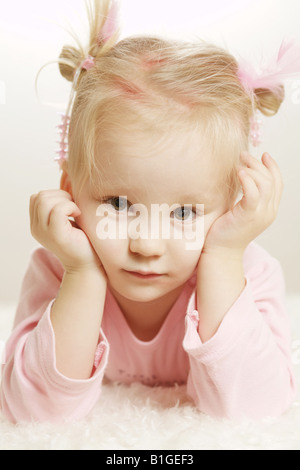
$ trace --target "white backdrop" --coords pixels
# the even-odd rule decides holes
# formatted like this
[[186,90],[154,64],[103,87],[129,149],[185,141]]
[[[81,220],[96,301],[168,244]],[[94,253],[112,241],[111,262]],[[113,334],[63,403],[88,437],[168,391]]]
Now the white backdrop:
[[[60,76],[56,65],[51,65],[42,72],[39,83],[40,101],[59,105],[55,107],[40,103],[35,93],[35,78],[40,67],[49,61],[56,60],[64,43],[73,43],[72,39],[61,27],[70,24],[83,35],[86,27],[84,0],[52,0],[48,2],[37,0],[16,0],[12,2],[0,0],[0,142],[1,168],[0,200],[1,218],[1,257],[0,302],[16,302],[21,283],[32,250],[36,245],[30,234],[28,209],[30,195],[42,189],[56,188],[59,183],[59,171],[53,160],[56,148],[56,126],[58,122],[57,112],[64,111],[68,96],[69,86]],[[182,2],[170,0],[120,0],[122,37],[140,33],[164,35],[189,39],[200,37],[226,47],[236,56],[258,61],[263,57],[273,57],[284,38],[295,39],[300,45],[300,0],[186,0]],[[281,168],[285,185],[285,189],[278,218],[271,228],[259,237],[258,241],[280,260],[284,270],[288,293],[300,294],[300,203],[299,190],[300,168],[300,77],[287,82],[286,99],[278,115],[272,118],[263,119],[264,143],[253,154],[259,156],[266,150],[276,159]]]

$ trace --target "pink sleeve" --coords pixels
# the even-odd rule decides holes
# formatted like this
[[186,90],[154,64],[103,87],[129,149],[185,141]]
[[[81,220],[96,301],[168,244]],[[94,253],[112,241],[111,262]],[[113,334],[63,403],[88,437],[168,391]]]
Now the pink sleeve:
[[2,378],[0,394],[2,412],[11,422],[32,421],[52,421],[73,420],[82,418],[91,410],[100,395],[102,380],[108,357],[109,347],[106,339],[101,331],[99,339],[99,348],[102,352],[101,357],[98,355],[94,373],[89,380],[75,380],[65,377],[56,369],[55,352],[55,339],[50,318],[50,310],[59,288],[63,272],[57,260],[50,253],[43,249],[39,249],[34,253],[29,267],[24,279],[13,331],[7,343],[5,351],[5,363],[2,369]]
[[276,260],[271,257],[262,261],[246,274],[247,283],[245,289],[224,318],[216,334],[207,343],[202,343],[197,330],[199,318],[197,311],[191,309],[186,317],[186,330],[183,346],[189,356],[190,364],[190,371],[188,379],[188,392],[200,410],[214,417],[223,417],[239,420],[244,418],[259,419],[270,416],[279,416],[289,407],[295,397],[295,384],[291,360],[289,319],[285,309],[284,292],[284,282],[280,265]]

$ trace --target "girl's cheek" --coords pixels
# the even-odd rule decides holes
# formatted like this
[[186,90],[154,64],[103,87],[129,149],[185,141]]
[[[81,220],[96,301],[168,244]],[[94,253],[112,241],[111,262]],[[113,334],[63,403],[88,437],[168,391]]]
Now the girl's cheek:
[[95,251],[101,259],[110,258],[113,256],[119,256],[124,246],[124,242],[118,238],[118,233],[115,233],[113,225],[109,222],[108,218],[100,217],[100,218],[96,216],[96,212],[91,210],[83,213],[75,220],[77,224],[87,235]]
[[[107,212],[101,207],[99,207],[96,214],[97,216],[96,224],[95,228],[95,232],[98,239],[104,241],[109,240],[114,241],[123,240],[127,239],[128,226],[127,217],[125,216],[117,216],[111,212]],[[98,211],[101,210],[101,212]]]
[[121,265],[127,252],[128,248],[128,242],[125,240],[116,240],[110,239],[100,240],[96,238],[96,239],[92,241],[93,246],[102,263],[106,266],[112,265],[117,267]]
[[181,248],[188,257],[190,252],[191,258],[198,255],[199,256],[201,252],[203,247],[206,234],[205,235],[205,230],[204,217],[199,217],[192,223],[186,223],[181,225],[179,224],[174,224],[174,239],[179,238],[181,241]]
[[174,239],[169,241],[168,246],[168,250],[170,257],[173,261],[174,265],[178,268],[179,271],[189,271],[195,268],[198,263],[202,250],[204,244],[203,240],[198,241],[186,240],[188,239],[176,240]]

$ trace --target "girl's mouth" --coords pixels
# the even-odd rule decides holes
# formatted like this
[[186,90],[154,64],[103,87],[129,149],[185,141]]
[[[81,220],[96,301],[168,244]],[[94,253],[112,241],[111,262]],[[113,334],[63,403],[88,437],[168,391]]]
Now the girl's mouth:
[[164,275],[162,274],[154,273],[150,272],[134,271],[124,271],[131,275],[132,275],[141,279],[153,279],[158,278]]

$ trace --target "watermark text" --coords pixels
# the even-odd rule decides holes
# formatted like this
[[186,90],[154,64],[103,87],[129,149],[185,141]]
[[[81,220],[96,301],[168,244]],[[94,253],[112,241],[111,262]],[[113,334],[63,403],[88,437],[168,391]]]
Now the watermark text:
[[174,204],[170,206],[167,204],[151,204],[150,215],[147,207],[142,204],[134,204],[128,207],[126,195],[119,198],[122,201],[123,209],[113,208],[112,205],[105,203],[99,205],[96,211],[96,216],[100,218],[96,229],[97,237],[102,240],[110,239],[113,240],[124,240],[129,238],[133,240],[141,239],[145,240],[149,239],[154,240],[184,240],[186,250],[198,250],[202,248],[204,239],[204,204],[183,204],[185,205]]

